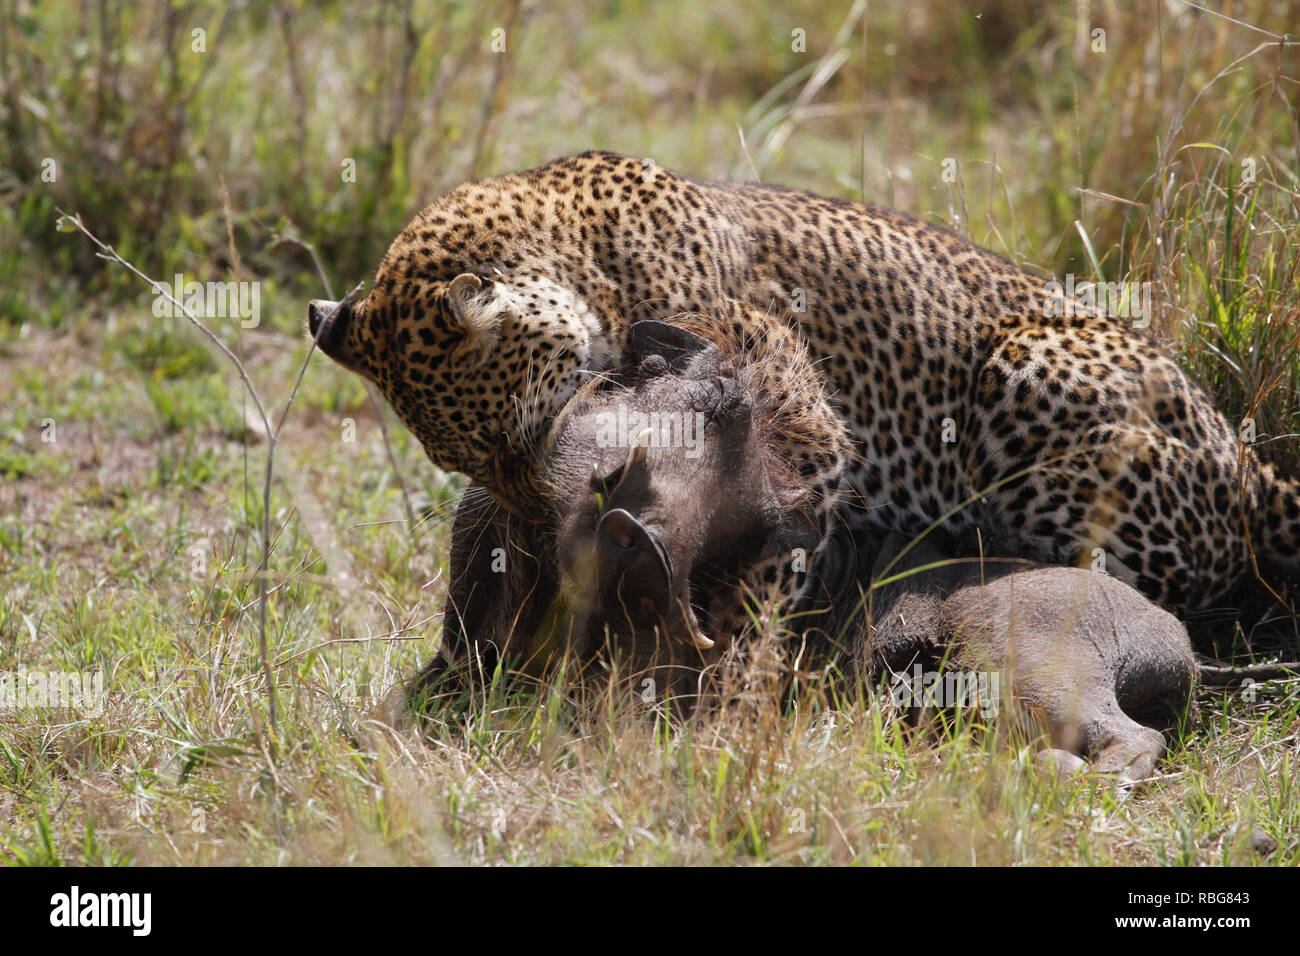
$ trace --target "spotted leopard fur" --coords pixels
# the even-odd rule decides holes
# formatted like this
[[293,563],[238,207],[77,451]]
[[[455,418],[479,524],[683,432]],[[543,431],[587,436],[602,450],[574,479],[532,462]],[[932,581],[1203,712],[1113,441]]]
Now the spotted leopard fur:
[[[481,480],[503,504],[534,520],[545,511],[537,474],[540,435],[588,376],[619,363],[631,321],[695,312],[717,315],[744,335],[793,305],[797,338],[807,346],[856,445],[847,476],[855,499],[843,511],[855,527],[914,532],[940,519],[955,533],[978,528],[1043,561],[1093,564],[1099,552],[1107,569],[1171,608],[1195,608],[1223,596],[1251,567],[1251,552],[1291,573],[1300,571],[1300,486],[1260,463],[1202,392],[1153,341],[1126,321],[1083,308],[1047,308],[1045,281],[956,234],[897,212],[769,185],[696,181],[636,159],[596,151],[457,187],[422,210],[392,243],[366,299],[340,313],[318,337],[327,354],[376,383],[437,465]],[[313,304],[313,331],[330,304]]]

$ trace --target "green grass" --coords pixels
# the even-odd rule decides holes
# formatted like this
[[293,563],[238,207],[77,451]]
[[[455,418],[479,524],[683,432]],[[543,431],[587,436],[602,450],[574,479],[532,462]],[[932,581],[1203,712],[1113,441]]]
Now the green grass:
[[[315,356],[275,451],[267,632],[281,715],[272,737],[256,637],[266,448],[234,372],[183,319],[156,319],[148,289],[55,227],[56,206],[74,214],[153,277],[261,281],[262,324],[215,323],[278,415],[305,355],[305,300],[323,294],[309,255],[285,233],[315,246],[338,293],[369,277],[389,240],[422,202],[462,180],[592,147],[619,149],[701,177],[765,179],[910,210],[1044,273],[1154,283],[1155,331],[1235,422],[1253,417],[1264,455],[1300,473],[1300,413],[1300,221],[1294,93],[1300,50],[1267,48],[1232,66],[1267,37],[1217,17],[1167,5],[1086,5],[1108,33],[1105,54],[1076,48],[1075,2],[971,3],[967,9],[881,1],[843,37],[844,62],[806,102],[799,99],[820,62],[829,62],[850,4],[583,3],[518,15],[508,0],[495,5],[411,3],[355,10],[335,4],[218,11],[184,4],[106,4],[102,20],[51,4],[0,11],[0,413],[0,671],[102,669],[110,700],[101,714],[0,713],[0,858],[15,863],[1024,863],[1189,865],[1258,862],[1249,837],[1262,828],[1281,844],[1268,863],[1300,863],[1295,747],[1300,686],[1268,684],[1254,698],[1208,693],[1150,789],[1121,801],[1103,778],[1052,780],[1035,771],[1032,740],[962,723],[909,732],[873,697],[834,708],[732,713],[680,727],[627,707],[578,707],[554,689],[494,703],[422,744],[384,728],[385,701],[437,648],[449,518],[461,480],[436,473],[404,430],[390,421],[394,458],[424,519],[409,534],[398,482],[361,382]],[[1300,32],[1285,3],[1227,3],[1229,15],[1273,32]],[[490,52],[490,30],[507,24],[507,57]],[[207,52],[190,52],[194,27],[207,29]],[[356,182],[339,177],[343,158],[356,159]],[[807,53],[791,50],[792,30],[806,31]],[[60,171],[52,184],[39,176],[47,156]],[[1221,644],[1243,650],[1226,623]]]

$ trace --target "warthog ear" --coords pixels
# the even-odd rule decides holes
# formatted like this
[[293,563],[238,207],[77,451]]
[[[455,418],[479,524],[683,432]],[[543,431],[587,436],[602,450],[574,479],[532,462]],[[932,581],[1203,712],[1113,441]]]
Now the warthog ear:
[[466,363],[472,368],[483,363],[498,342],[500,325],[508,307],[508,301],[501,295],[494,282],[485,289],[482,278],[470,273],[464,273],[455,277],[449,284],[444,294],[450,320],[454,330],[464,335],[464,341],[455,347],[452,360]]
[[648,356],[657,355],[665,359],[671,371],[681,371],[693,356],[709,348],[713,344],[699,335],[683,328],[655,320],[643,320],[630,326],[629,347],[634,363],[638,365]]
[[605,514],[597,525],[597,550],[601,590],[606,593],[606,603],[613,608],[623,604],[638,623],[645,622],[651,623],[669,608],[671,596],[671,570],[662,547],[658,546],[652,533],[625,509],[614,509]]
[[669,634],[700,649],[713,647],[713,641],[704,635],[690,605],[688,588],[675,586],[673,570],[663,545],[657,535],[624,509],[613,509],[602,517],[597,526],[597,557],[601,602],[608,616],[625,622],[635,630],[649,630],[661,623],[667,626]]

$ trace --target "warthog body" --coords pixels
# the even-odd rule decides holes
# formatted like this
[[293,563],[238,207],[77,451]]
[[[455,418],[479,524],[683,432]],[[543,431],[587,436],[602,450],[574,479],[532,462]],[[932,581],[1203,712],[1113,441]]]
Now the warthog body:
[[[988,687],[1016,712],[1037,718],[1053,747],[1043,755],[1065,770],[1081,769],[1087,760],[1095,771],[1118,774],[1122,782],[1133,782],[1148,776],[1164,751],[1164,737],[1155,727],[1167,727],[1187,706],[1198,670],[1184,625],[1128,585],[1104,573],[1065,567],[1026,568],[1020,563],[966,561],[912,574],[877,588],[872,597],[872,626],[862,634],[856,657],[871,679],[894,674],[895,699],[912,704],[934,703],[914,693],[917,674],[936,675],[945,670],[980,677],[981,699],[938,703],[988,707]],[[923,540],[906,552],[910,539],[893,534],[882,542],[872,574],[878,580],[947,560],[952,551]]]

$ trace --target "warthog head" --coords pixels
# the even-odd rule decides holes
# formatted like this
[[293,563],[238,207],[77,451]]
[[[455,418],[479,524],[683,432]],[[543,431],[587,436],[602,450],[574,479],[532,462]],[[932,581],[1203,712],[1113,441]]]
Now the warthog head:
[[768,467],[754,398],[720,347],[680,327],[644,321],[632,327],[632,370],[622,383],[597,382],[580,392],[557,421],[548,455],[548,480],[556,507],[557,554],[562,593],[577,614],[594,616],[620,635],[641,639],[655,635],[703,650],[713,647],[708,621],[699,620],[709,605],[709,588],[734,579],[738,570],[770,554],[784,522],[783,488]]

